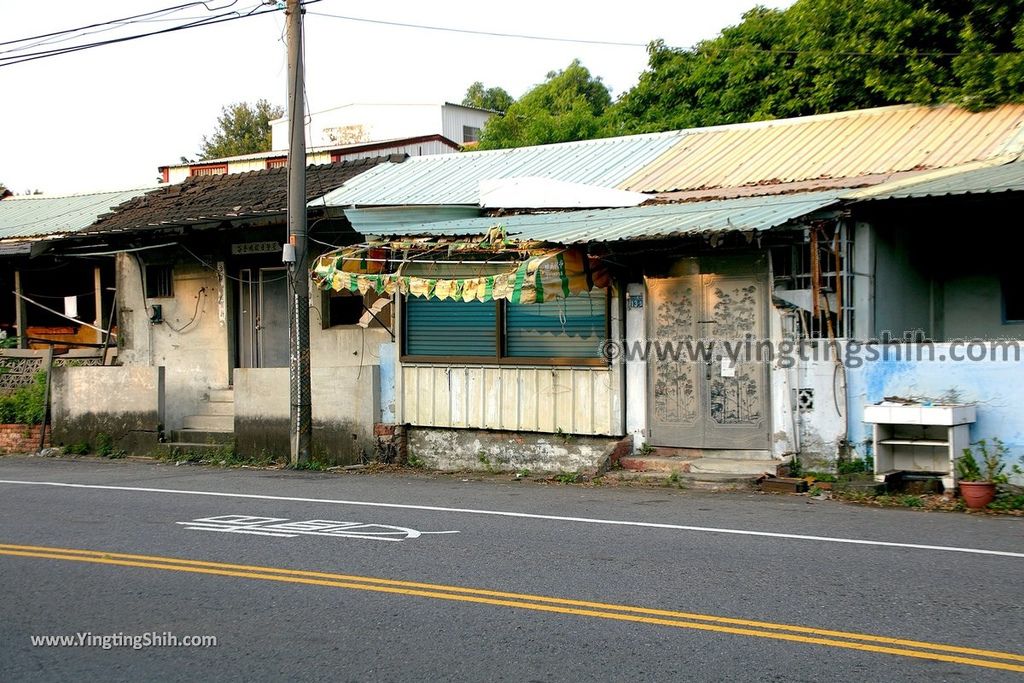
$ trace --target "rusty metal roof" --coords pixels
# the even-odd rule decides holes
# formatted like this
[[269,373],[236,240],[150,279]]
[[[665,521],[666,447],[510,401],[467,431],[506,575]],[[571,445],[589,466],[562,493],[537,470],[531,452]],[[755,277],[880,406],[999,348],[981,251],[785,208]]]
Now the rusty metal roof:
[[383,237],[481,235],[498,226],[503,227],[509,237],[517,240],[540,241],[562,244],[650,239],[711,233],[764,231],[836,204],[841,191],[831,191],[761,197],[668,204],[612,209],[598,209],[463,219],[409,225],[399,223],[381,227],[374,234]]
[[649,193],[761,186],[825,179],[851,178],[949,167],[1006,155],[1019,155],[1024,149],[1024,105],[1005,105],[988,111],[973,113],[951,105],[931,106],[901,105],[871,109],[688,130],[671,148],[618,185],[620,189]]

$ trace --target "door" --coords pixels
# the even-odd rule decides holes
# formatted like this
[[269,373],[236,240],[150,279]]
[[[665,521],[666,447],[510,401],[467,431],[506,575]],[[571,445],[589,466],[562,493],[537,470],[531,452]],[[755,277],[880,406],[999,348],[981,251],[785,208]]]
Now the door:
[[758,360],[758,350],[764,351],[767,279],[763,263],[753,258],[689,259],[680,263],[673,277],[647,279],[648,306],[648,338],[652,344],[648,358],[648,423],[650,443],[657,446],[718,449],[759,450],[769,449],[769,392],[767,360]]
[[238,343],[240,367],[287,367],[289,363],[289,332],[287,274],[286,268],[272,268],[242,269],[239,278],[239,328]]

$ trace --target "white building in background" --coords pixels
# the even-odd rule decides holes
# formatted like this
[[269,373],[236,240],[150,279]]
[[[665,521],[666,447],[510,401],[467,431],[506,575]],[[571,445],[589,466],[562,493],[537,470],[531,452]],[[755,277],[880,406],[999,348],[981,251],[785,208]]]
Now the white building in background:
[[[314,147],[367,142],[438,134],[459,145],[475,143],[486,121],[498,112],[445,102],[441,103],[352,103],[308,114],[307,144]],[[288,145],[288,117],[271,121],[272,131],[272,145],[274,149],[286,149]]]
[[[369,157],[399,155],[417,156],[450,153],[475,144],[486,121],[498,112],[445,102],[440,104],[349,104],[309,114],[307,129],[307,165],[333,163]],[[254,171],[286,166],[289,141],[288,118],[272,120],[272,151],[159,166],[158,171],[162,183],[178,183],[189,177]]]

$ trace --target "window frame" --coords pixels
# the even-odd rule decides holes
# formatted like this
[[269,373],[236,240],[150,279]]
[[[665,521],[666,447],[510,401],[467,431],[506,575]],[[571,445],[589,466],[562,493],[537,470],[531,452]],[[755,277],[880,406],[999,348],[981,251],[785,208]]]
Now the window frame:
[[[380,313],[376,318],[372,318],[366,328],[362,328],[358,323],[332,323],[329,311],[332,290],[321,290],[321,330],[333,330],[359,328],[364,329],[388,329],[377,318],[382,318]],[[360,318],[367,312],[376,299],[383,298],[389,296],[377,294],[371,289],[365,295],[357,292],[346,294],[342,293],[343,296],[349,296],[354,299],[360,299],[362,306]]]
[[1009,291],[1018,291],[1013,286],[1008,276],[1004,276],[999,279],[1000,293],[1001,323],[1004,325],[1015,325],[1024,324],[1024,318],[1010,318],[1008,315],[1008,299],[1007,295]]
[[[175,299],[174,272],[174,265],[167,263],[152,263],[144,265],[145,299]],[[165,291],[160,285],[166,285],[166,293],[161,293]]]
[[[506,301],[497,299],[493,302],[497,309],[495,319],[495,356],[457,356],[411,355],[407,354],[408,320],[406,313],[407,296],[396,297],[401,300],[401,320],[399,340],[400,348],[400,362],[404,364],[467,365],[534,366],[571,366],[604,367],[610,366],[610,360],[600,355],[589,357],[527,357],[502,355],[506,345],[505,325],[506,321]],[[611,287],[606,289],[604,339],[611,338],[612,303],[615,298],[615,289]]]

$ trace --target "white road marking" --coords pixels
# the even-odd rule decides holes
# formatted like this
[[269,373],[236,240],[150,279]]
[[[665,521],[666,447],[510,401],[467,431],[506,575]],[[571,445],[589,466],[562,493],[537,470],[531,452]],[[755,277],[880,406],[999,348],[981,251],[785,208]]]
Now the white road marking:
[[96,485],[56,482],[11,480],[0,480],[0,484],[39,486],[101,490],[171,494],[326,504],[429,511],[570,522],[616,526],[624,526],[725,534],[859,545],[900,548],[1020,558],[1024,558],[1024,552],[1015,552],[951,546],[945,546],[785,533],[621,520],[564,516],[505,511],[376,502],[224,492],[102,485]]
[[285,538],[294,538],[305,535],[370,540],[399,541],[418,538],[424,534],[451,534],[459,531],[444,531],[424,532],[409,528],[382,524],[318,519],[299,521],[290,521],[286,518],[278,518],[247,515],[231,514],[196,519],[186,522],[175,522],[189,530],[209,531],[267,536]]

